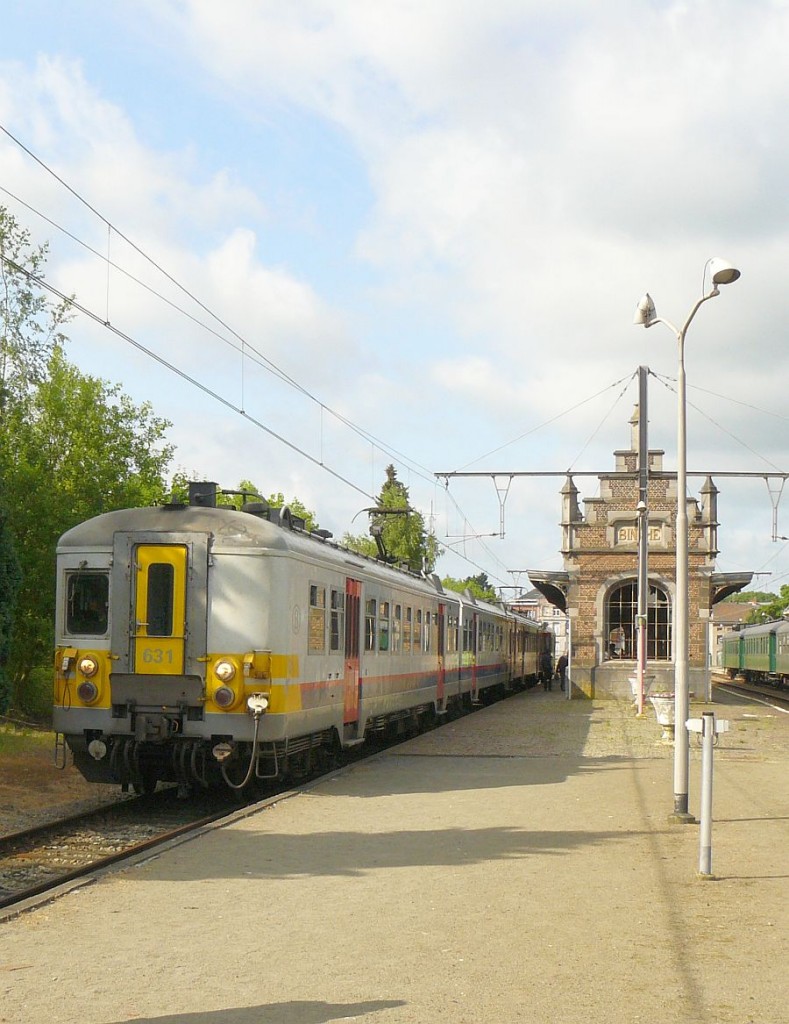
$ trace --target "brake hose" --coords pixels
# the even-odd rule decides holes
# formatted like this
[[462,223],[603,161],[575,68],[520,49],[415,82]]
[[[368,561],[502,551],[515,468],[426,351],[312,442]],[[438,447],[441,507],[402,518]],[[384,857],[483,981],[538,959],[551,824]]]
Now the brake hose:
[[260,719],[266,708],[256,707],[253,713],[255,722],[252,749],[249,766],[245,778],[240,784],[236,784],[231,781],[227,774],[224,763],[220,761],[220,768],[222,776],[226,784],[234,790],[242,790],[250,781],[257,757],[257,747]]

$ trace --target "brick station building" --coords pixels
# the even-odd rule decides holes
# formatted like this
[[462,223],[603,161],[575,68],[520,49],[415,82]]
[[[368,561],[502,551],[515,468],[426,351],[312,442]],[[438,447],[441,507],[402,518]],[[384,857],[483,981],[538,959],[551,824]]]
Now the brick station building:
[[[571,635],[571,674],[575,692],[591,697],[632,698],[628,677],[635,673],[637,652],[638,476],[638,407],[631,421],[631,448],[615,452],[615,470],[598,477],[597,497],[582,499],[570,473],[561,489],[563,572],[529,572],[532,584],[568,616]],[[663,470],[663,450],[648,451],[648,533],[647,674],[655,677],[651,692],[673,692],[674,685],[672,629],[675,608],[677,475]],[[689,691],[703,697],[708,687],[709,626],[713,605],[750,584],[752,573],[717,573],[714,566],[718,552],[717,489],[709,476],[700,489],[700,499],[688,498],[688,549]]]

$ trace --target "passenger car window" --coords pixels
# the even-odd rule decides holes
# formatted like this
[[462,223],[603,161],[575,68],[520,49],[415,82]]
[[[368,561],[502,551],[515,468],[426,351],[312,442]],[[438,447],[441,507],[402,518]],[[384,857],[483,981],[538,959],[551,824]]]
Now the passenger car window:
[[308,653],[323,653],[325,649],[325,634],[326,614],[325,587],[310,585],[309,629],[308,642]]

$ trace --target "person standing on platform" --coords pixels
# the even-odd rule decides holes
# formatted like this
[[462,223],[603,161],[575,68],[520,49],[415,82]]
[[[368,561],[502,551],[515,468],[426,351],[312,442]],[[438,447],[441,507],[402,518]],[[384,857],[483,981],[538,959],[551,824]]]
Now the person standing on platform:
[[568,664],[568,657],[566,653],[560,656],[557,662],[556,669],[560,682],[560,687],[562,691],[565,691],[566,685],[566,675]]
[[553,665],[551,653],[548,649],[544,649],[540,656],[539,663],[540,676],[542,680],[543,687],[545,691],[551,690],[551,683],[553,672]]

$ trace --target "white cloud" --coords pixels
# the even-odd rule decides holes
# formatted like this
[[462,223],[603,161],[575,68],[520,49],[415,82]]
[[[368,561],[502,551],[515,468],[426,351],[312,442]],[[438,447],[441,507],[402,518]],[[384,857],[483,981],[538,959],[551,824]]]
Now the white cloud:
[[[156,76],[155,55],[180,82],[195,83],[195,101],[222,111],[224,148],[207,146],[208,118],[188,144],[157,151],[144,138],[138,98],[130,81],[122,104],[108,102],[88,54],[80,65],[52,55],[0,67],[0,112],[52,165],[232,325],[333,406],[426,466],[462,465],[524,433],[525,439],[500,453],[515,465],[565,466],[578,457],[603,470],[628,438],[633,395],[605,394],[532,437],[529,431],[645,364],[667,377],[676,375],[676,342],[664,327],[641,330],[630,325],[635,302],[649,289],[662,314],[679,323],[698,297],[704,259],[719,253],[741,265],[743,278],[700,311],[687,336],[688,380],[763,409],[783,409],[785,272],[789,255],[785,63],[789,26],[786,3],[628,0],[607,3],[444,0],[426,5],[415,0],[210,3],[151,1],[117,7]],[[375,491],[387,456],[366,457],[370,444],[318,420],[317,409],[260,372],[249,370],[257,412],[314,453],[327,445],[335,462]],[[238,397],[237,357],[112,277],[112,322],[131,323]],[[690,416],[690,451],[719,467],[764,465],[753,452],[784,465],[786,424],[717,398],[698,403],[750,446],[751,453],[702,416]],[[26,187],[84,228],[85,214],[9,145],[0,147],[3,182]],[[555,553],[559,542],[556,494],[548,488],[537,499],[511,502],[529,521],[513,533]],[[101,307],[107,283],[91,261],[69,252],[56,263],[55,278]],[[652,436],[673,465],[674,397],[653,383]],[[323,501],[319,477],[294,477],[294,458],[264,442],[265,466]],[[246,445],[217,417],[210,459]],[[352,151],[366,195],[335,192]],[[468,498],[486,521],[499,515],[495,496],[470,489]],[[158,111],[160,134],[181,115],[164,91]],[[299,134],[315,133],[308,156],[293,144]],[[429,504],[432,487],[416,477],[414,491]],[[331,494],[334,507],[352,509],[355,499]],[[101,229],[93,229],[94,245],[106,245]],[[140,263],[114,242],[130,266]]]

